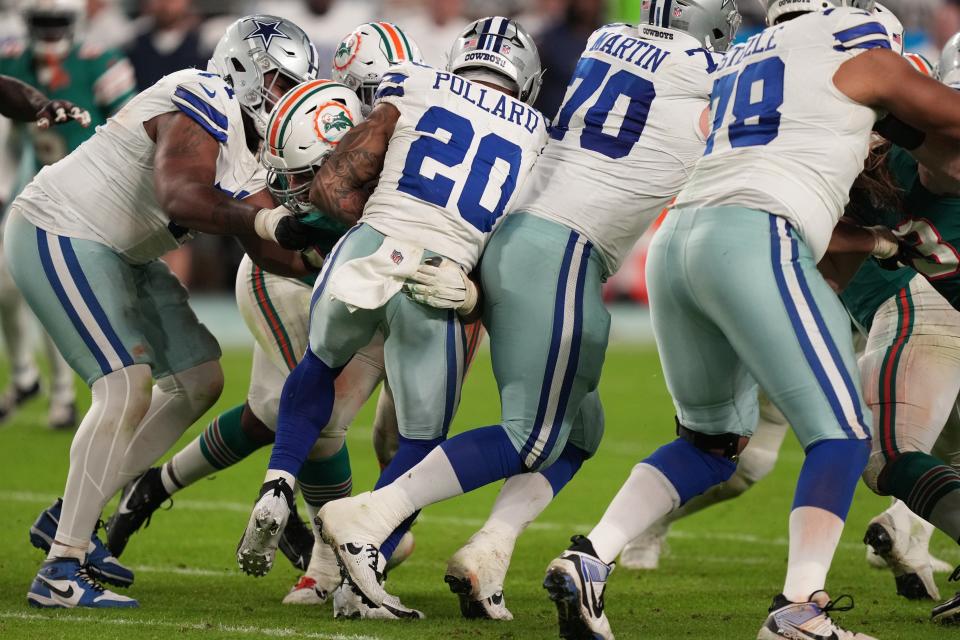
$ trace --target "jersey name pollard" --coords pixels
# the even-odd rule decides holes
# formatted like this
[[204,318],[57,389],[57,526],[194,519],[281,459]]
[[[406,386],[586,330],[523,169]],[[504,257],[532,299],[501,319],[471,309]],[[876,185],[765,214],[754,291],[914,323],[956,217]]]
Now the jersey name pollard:
[[361,221],[388,236],[410,242],[454,260],[470,271],[476,266],[487,240],[505,212],[510,210],[519,190],[547,139],[544,117],[532,107],[497,90],[444,71],[413,63],[404,63],[384,75],[375,100],[394,105],[401,113],[388,147],[378,186],[366,204]]
[[709,106],[710,72],[721,59],[703,48],[695,38],[683,32],[644,25],[639,28],[621,23],[599,28],[591,37],[573,75],[563,103],[550,130],[550,139],[517,202],[517,209],[562,223],[582,233],[600,248],[609,273],[615,272],[642,232],[679,192],[703,154],[705,139],[699,125],[703,111]]
[[863,167],[877,115],[873,109],[853,102],[834,85],[833,77],[843,63],[874,48],[891,49],[885,28],[870,14],[850,8],[835,8],[802,16],[766,30],[730,50],[715,72],[711,106],[712,130],[704,156],[676,203],[678,208],[737,206],[761,210],[787,219],[804,240],[818,261],[825,252],[832,232],[847,203],[850,188]]
[[190,231],[172,223],[160,207],[154,189],[154,162],[155,146],[142,124],[160,114],[179,111],[191,118],[220,144],[214,186],[231,196],[241,199],[265,188],[266,172],[247,147],[240,107],[230,86],[218,75],[189,69],[170,74],[134,98],[91,137],[66,158],[43,169],[15,202],[28,220],[40,228],[56,234],[95,241],[107,245],[133,263],[142,263],[158,258],[190,237]]

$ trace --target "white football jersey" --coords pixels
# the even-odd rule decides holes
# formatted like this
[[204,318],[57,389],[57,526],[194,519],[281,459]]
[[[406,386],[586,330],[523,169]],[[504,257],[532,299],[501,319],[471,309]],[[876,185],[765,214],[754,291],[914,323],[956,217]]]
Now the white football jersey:
[[848,7],[807,14],[766,30],[728,52],[715,74],[711,116],[713,128],[704,157],[678,199],[676,207],[740,206],[764,211],[786,218],[804,240],[818,261],[825,253],[831,234],[847,203],[851,186],[863,168],[877,114],[873,109],[853,102],[834,85],[833,78],[841,64],[872,48],[892,48],[884,27],[871,15]]
[[75,151],[60,161],[44,168],[16,200],[25,217],[37,226],[52,233],[99,242],[112,248],[132,263],[142,263],[159,257],[190,237],[189,231],[173,224],[159,206],[154,189],[154,145],[142,124],[158,115],[179,110],[194,120],[220,143],[214,186],[232,196],[242,199],[265,188],[266,172],[247,147],[240,107],[232,90],[219,75],[188,69],[168,75],[134,98]]
[[361,221],[386,235],[412,243],[454,260],[470,271],[476,266],[487,240],[505,211],[510,211],[519,190],[547,139],[544,117],[532,107],[491,88],[471,82],[455,74],[414,63],[404,63],[385,74],[377,93],[377,101],[394,105],[401,113],[389,143],[378,185],[366,204]]
[[559,222],[581,233],[601,250],[609,274],[616,271],[641,234],[681,190],[703,152],[705,139],[700,126],[701,116],[709,105],[710,71],[720,61],[687,33],[645,25],[613,24],[600,28],[591,36],[575,70],[562,105],[550,129],[550,139],[517,201],[517,209]]

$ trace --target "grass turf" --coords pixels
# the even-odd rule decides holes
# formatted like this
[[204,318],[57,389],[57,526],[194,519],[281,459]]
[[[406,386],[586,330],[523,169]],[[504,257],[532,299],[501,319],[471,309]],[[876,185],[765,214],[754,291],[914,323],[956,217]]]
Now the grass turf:
[[[0,503],[4,517],[0,541],[0,639],[53,638],[241,638],[262,636],[326,639],[527,639],[556,637],[555,611],[541,587],[544,566],[565,547],[570,534],[588,532],[637,460],[672,437],[672,410],[654,350],[619,347],[610,350],[602,383],[608,427],[602,449],[519,541],[504,593],[516,619],[510,623],[464,621],[442,580],[446,559],[472,534],[489,512],[496,486],[429,508],[416,526],[417,551],[393,576],[389,587],[406,603],[424,610],[428,619],[418,622],[334,621],[330,607],[301,608],[282,606],[279,601],[298,576],[282,556],[269,576],[257,580],[239,573],[233,555],[266,465],[267,451],[177,494],[172,511],[156,513],[152,524],[133,538],[122,559],[138,572],[129,594],[141,600],[141,609],[118,612],[69,611],[51,612],[27,608],[24,595],[43,555],[28,543],[28,528],[38,513],[61,492],[66,475],[71,433],[52,433],[43,427],[45,406],[39,401],[32,402],[0,429]],[[754,638],[772,596],[780,589],[785,568],[787,516],[802,454],[792,437],[786,444],[775,472],[741,499],[712,508],[676,525],[669,538],[670,550],[656,573],[638,573],[620,569],[613,574],[607,594],[607,611],[618,639]],[[857,609],[838,616],[849,627],[889,640],[955,638],[956,631],[930,625],[928,603],[912,603],[896,596],[891,574],[867,568],[860,540],[869,518],[888,504],[861,485],[828,585],[833,596],[848,592],[856,597]],[[499,409],[487,355],[481,353],[468,381],[454,430],[495,423]],[[370,488],[378,470],[370,446],[371,409],[366,407],[349,435],[357,490]],[[223,359],[228,384],[216,411],[241,403],[245,395],[249,366],[248,354],[230,351]],[[950,562],[960,562],[960,553],[946,537],[937,533],[932,549]],[[937,578],[944,595],[953,595],[943,575]],[[193,426],[180,444],[197,435],[204,423]]]

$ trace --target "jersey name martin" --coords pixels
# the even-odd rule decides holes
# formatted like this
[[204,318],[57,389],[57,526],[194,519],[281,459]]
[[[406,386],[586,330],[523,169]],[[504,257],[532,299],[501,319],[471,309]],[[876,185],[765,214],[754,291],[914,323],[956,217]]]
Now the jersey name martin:
[[602,52],[631,63],[645,70],[656,72],[659,68],[669,57],[671,52],[662,49],[651,42],[619,33],[613,30],[601,32],[587,52]]
[[432,88],[436,90],[445,85],[455,95],[494,116],[522,127],[531,133],[535,133],[541,122],[541,116],[537,111],[516,100],[511,99],[502,92],[472,83],[457,75],[446,72],[437,71],[435,81]]

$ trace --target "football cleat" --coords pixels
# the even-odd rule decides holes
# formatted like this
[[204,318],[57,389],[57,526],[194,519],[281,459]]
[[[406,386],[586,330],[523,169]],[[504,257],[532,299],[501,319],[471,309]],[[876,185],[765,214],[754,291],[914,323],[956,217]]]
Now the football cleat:
[[27,595],[28,602],[31,606],[43,608],[73,608],[78,607],[101,608],[129,608],[139,606],[137,600],[108,591],[92,577],[76,558],[54,558],[44,562],[32,583]]
[[0,423],[11,417],[20,406],[31,399],[37,396],[40,392],[40,383],[38,377],[32,384],[25,387],[20,387],[11,383],[5,391],[0,396]]
[[170,499],[170,495],[163,486],[160,467],[154,467],[149,469],[126,485],[122,491],[120,500],[116,511],[108,520],[105,526],[107,534],[107,545],[118,557],[123,553],[131,536],[143,526],[149,526],[152,515],[164,502]]
[[607,580],[614,569],[615,564],[607,565],[598,558],[589,539],[579,535],[571,538],[572,546],[548,565],[543,585],[558,610],[559,637],[568,640],[613,640],[614,636],[604,611],[604,594]]
[[301,604],[312,605],[323,604],[342,581],[336,557],[331,547],[318,539],[312,550],[307,572],[290,591],[283,600],[283,604]]
[[898,594],[912,600],[939,599],[940,595],[933,577],[933,572],[922,524],[900,515],[902,511],[885,511],[871,520],[863,540],[879,556],[883,559],[894,575]]
[[290,513],[293,509],[293,490],[283,477],[263,484],[257,501],[254,506],[247,526],[237,548],[237,560],[240,567],[245,573],[258,577],[266,575],[272,567],[276,550],[285,525]]
[[[128,568],[121,564],[99,538],[94,530],[87,553],[86,561],[84,568],[92,578],[120,587],[129,587],[134,582],[134,573]],[[33,546],[48,554],[55,538],[62,509],[62,499],[58,498],[54,503],[40,514],[30,529],[30,541]]]
[[513,620],[513,615],[505,605],[503,593],[503,583],[509,564],[514,545],[505,543],[502,539],[481,529],[472,536],[466,545],[460,549],[450,558],[444,580],[459,600],[460,610],[463,617],[469,619]]
[[382,585],[386,563],[379,551],[379,543],[388,536],[393,529],[387,517],[379,512],[377,503],[370,492],[329,502],[319,510],[316,521],[324,541],[332,546],[336,554],[343,575],[368,607],[379,607],[388,595]]
[[55,402],[51,401],[48,412],[48,425],[51,430],[69,430],[75,428],[77,423],[77,415],[76,404],[74,401],[64,402]]
[[[830,600],[825,591],[818,591],[811,595],[809,601],[796,603],[787,600],[782,594],[775,597],[769,611],[769,615],[757,635],[757,640],[878,640],[870,636],[841,628],[828,614],[832,611],[850,611],[853,607],[853,599],[849,596],[840,596],[836,601]],[[845,598],[849,601],[849,605],[838,605]]]
[[[957,592],[951,599],[934,607],[931,614],[931,618],[934,623],[943,624],[956,624],[960,623],[960,592]],[[953,582],[960,580],[960,566],[950,575],[950,581]]]
[[388,594],[383,603],[380,607],[371,607],[364,603],[362,599],[347,583],[343,583],[333,593],[334,618],[411,620],[425,618],[424,614],[417,610],[404,606],[397,597]]
[[301,571],[307,571],[314,545],[314,539],[313,532],[301,518],[294,503],[293,508],[279,539],[278,546],[280,550],[293,566]]
[[645,531],[627,544],[621,552],[618,564],[628,569],[637,570],[654,570],[658,569],[661,556],[668,553],[669,549],[666,538],[670,525],[661,520],[654,523]]

